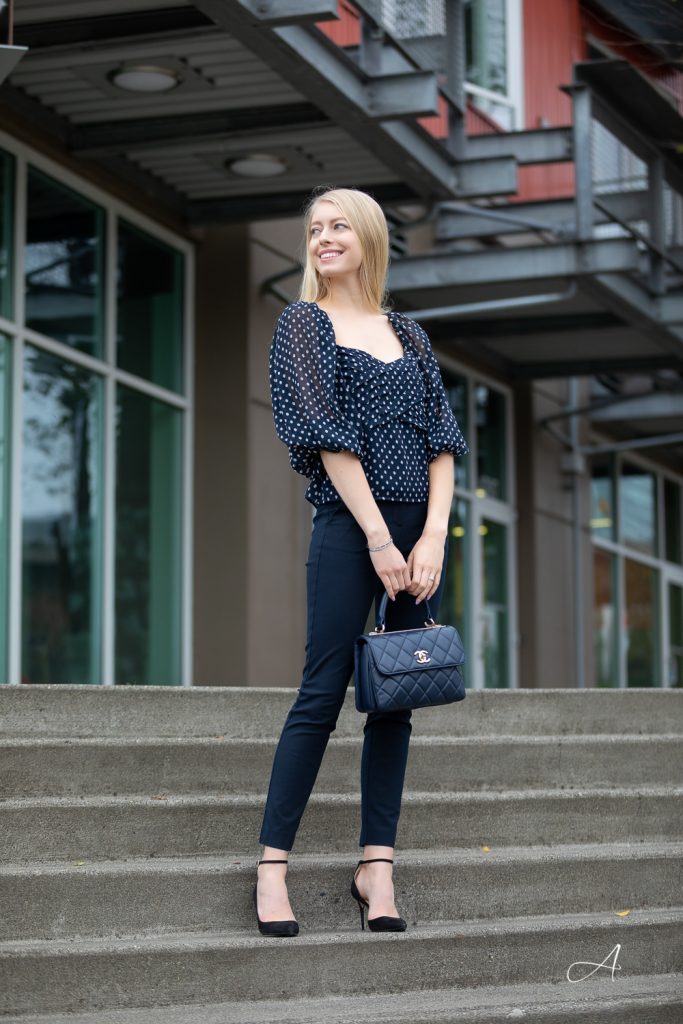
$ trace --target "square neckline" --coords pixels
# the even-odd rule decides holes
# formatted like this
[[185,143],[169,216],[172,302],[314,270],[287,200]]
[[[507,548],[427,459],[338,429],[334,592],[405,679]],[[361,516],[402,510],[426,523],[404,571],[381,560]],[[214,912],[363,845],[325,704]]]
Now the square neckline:
[[391,319],[393,310],[386,314],[388,322],[395,335],[399,341],[403,349],[403,354],[395,359],[388,361],[383,360],[367,350],[358,347],[339,344],[336,339],[336,334],[333,323],[328,313],[315,302],[311,302],[323,315],[329,323],[335,347],[339,349],[346,349],[358,352],[363,353],[382,365],[389,366],[402,361],[406,359],[407,353],[406,347],[402,339],[396,329]]

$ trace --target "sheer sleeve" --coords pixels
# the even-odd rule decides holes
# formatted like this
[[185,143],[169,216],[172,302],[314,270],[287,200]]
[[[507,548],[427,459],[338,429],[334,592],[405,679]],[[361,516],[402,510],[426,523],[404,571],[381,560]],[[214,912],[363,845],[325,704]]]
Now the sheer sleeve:
[[419,356],[425,377],[426,389],[426,407],[428,426],[428,462],[432,461],[443,452],[448,451],[456,455],[464,455],[470,451],[453,412],[443,382],[439,366],[427,334],[417,322],[404,315],[401,320],[413,347]]
[[269,365],[270,390],[276,434],[288,446],[291,467],[309,479],[326,474],[319,454],[321,450],[336,452],[347,450],[361,456],[360,438],[354,426],[341,415],[335,395],[335,341],[323,318],[318,316],[314,305],[300,301],[288,305],[277,321],[270,350]]

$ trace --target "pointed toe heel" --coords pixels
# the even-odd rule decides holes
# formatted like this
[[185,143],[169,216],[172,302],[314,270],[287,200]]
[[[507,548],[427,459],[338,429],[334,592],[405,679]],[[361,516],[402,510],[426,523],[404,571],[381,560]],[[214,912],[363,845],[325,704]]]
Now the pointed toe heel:
[[[367,920],[369,929],[374,932],[403,931],[407,930],[407,922],[401,917],[382,916],[377,918]],[[360,893],[356,884],[356,876],[359,867],[363,864],[378,861],[388,862],[393,864],[393,860],[386,858],[371,858],[370,860],[359,860],[351,885],[351,894],[359,907],[362,930],[365,930],[365,923],[364,910],[367,906],[369,912],[369,902]]]
[[[284,937],[291,937],[296,936],[299,932],[299,926],[297,921],[293,920],[284,920],[268,922],[262,922],[258,914],[257,898],[258,870],[257,872],[257,882],[253,885],[252,896],[253,902],[260,934],[265,936]],[[258,860],[257,865],[264,863],[288,863],[288,860]]]

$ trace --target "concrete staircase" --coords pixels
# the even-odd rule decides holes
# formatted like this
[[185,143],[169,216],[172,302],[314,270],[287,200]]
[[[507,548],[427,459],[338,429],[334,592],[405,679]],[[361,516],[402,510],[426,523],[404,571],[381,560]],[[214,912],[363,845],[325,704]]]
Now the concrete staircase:
[[[0,1018],[27,1024],[354,1024],[361,1021],[481,1024],[520,1019],[540,1024],[672,1024],[683,1020],[682,762],[683,691],[471,691],[463,704],[415,712],[395,871],[396,903],[409,926],[403,934],[364,934],[348,887],[358,855],[360,740],[363,722],[349,693],[291,855],[288,883],[301,934],[293,939],[264,939],[257,931],[251,902],[258,834],[275,743],[296,691],[252,688],[0,687]],[[612,964],[573,984],[566,973],[576,961]],[[570,978],[582,978],[594,968],[573,966]]]

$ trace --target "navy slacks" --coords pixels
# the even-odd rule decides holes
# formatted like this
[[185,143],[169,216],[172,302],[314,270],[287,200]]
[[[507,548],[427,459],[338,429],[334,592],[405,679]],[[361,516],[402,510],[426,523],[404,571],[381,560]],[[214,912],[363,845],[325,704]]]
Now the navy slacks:
[[[315,512],[307,566],[307,630],[305,667],[297,696],[287,716],[274,757],[259,843],[291,852],[299,824],[318,774],[330,734],[334,731],[353,673],[353,646],[355,638],[363,632],[374,600],[377,604],[385,590],[369,558],[366,536],[342,501],[322,505]],[[361,820],[359,845],[395,846],[411,731],[411,710],[370,713],[366,716],[360,771],[361,797]],[[427,502],[379,501],[378,505],[397,547],[406,559],[420,536],[427,516]],[[420,627],[427,614],[424,601],[415,606],[415,597],[402,590],[394,602],[388,601],[386,630]],[[436,619],[444,584],[448,542],[446,538],[441,580],[429,607]]]

